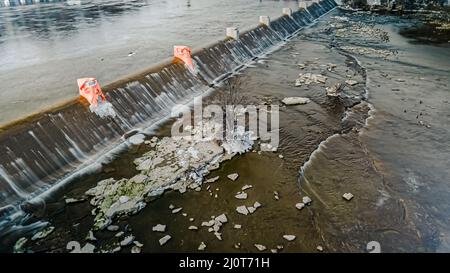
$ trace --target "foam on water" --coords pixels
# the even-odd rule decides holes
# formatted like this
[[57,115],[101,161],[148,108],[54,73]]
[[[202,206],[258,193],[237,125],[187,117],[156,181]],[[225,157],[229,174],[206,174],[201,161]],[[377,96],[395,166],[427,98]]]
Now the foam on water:
[[110,117],[115,118],[117,115],[114,108],[112,104],[108,102],[103,102],[105,103],[101,103],[97,106],[92,105],[91,104],[89,108],[92,113],[94,113],[101,118],[103,118]]

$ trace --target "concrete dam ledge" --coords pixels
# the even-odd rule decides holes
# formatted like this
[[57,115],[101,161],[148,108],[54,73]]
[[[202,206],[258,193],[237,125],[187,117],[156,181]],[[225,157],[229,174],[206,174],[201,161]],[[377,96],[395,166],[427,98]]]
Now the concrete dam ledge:
[[337,6],[334,0],[301,1],[298,12],[283,8],[283,16],[272,21],[266,16],[261,16],[259,26],[241,33],[236,29],[227,30],[228,36],[224,39],[192,51],[192,56],[196,69],[196,75],[187,69],[184,64],[171,58],[165,60],[144,70],[125,77],[102,87],[108,101],[112,103],[117,114],[115,118],[103,119],[90,112],[87,106],[77,98],[73,99],[0,127],[0,208],[29,199],[41,193],[77,170],[82,163],[97,157],[119,142],[123,134],[137,127],[144,127],[155,123],[168,116],[173,106],[180,103],[187,103],[196,96],[203,94],[211,87],[258,57],[268,53],[300,30]]

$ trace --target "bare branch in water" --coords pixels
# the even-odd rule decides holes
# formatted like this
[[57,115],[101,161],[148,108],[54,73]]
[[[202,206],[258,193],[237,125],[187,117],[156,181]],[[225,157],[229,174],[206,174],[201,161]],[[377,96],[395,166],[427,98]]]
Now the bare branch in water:
[[237,75],[230,78],[224,81],[223,85],[218,92],[216,99],[216,103],[220,105],[224,108],[228,105],[234,105],[232,106],[240,105],[244,105],[246,101],[246,90],[245,86],[246,82],[244,77]]

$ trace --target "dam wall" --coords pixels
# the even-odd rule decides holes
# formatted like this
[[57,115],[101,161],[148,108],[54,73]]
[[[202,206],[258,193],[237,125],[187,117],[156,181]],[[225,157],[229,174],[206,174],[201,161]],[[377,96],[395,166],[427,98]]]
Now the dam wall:
[[[85,167],[98,161],[99,157],[126,141],[121,137],[128,132],[137,128],[146,128],[169,116],[173,105],[187,103],[196,96],[203,94],[222,80],[259,57],[273,50],[303,28],[334,8],[337,4],[332,0],[323,0],[319,2],[312,2],[306,7],[271,21],[268,25],[261,24],[251,30],[239,34],[238,39],[226,38],[209,46],[194,50],[192,55],[196,68],[196,73],[191,72],[182,62],[167,60],[146,70],[112,83],[103,88],[108,101],[113,104],[117,117],[101,118],[90,112],[88,106],[79,99],[71,100],[23,119],[11,123],[0,128],[0,208],[11,208],[46,191]],[[0,213],[0,218],[6,213]]]

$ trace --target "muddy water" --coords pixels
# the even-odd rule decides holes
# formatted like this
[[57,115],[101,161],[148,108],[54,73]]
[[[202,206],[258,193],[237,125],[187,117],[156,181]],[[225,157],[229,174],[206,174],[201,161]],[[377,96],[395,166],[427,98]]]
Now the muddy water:
[[[327,252],[366,252],[367,242],[378,241],[383,252],[449,251],[449,173],[447,168],[449,161],[448,134],[449,102],[448,51],[425,46],[419,48],[396,34],[400,23],[397,19],[381,17],[363,19],[388,32],[390,42],[355,34],[348,38],[337,36],[334,26],[341,22],[330,16],[242,74],[246,78],[245,93],[251,103],[265,102],[279,104],[282,98],[290,96],[307,96],[313,101],[305,105],[280,107],[280,147],[277,153],[247,153],[224,163],[220,169],[211,173],[209,177],[220,176],[220,181],[202,186],[201,192],[167,192],[136,215],[119,219],[118,223],[125,234],[132,234],[144,245],[143,252],[196,252],[200,242],[205,242],[207,252],[256,252],[255,243],[265,245],[269,250],[282,245],[285,252],[315,252],[319,244]],[[56,230],[45,239],[29,245],[33,251],[65,251],[67,242],[73,240],[83,242],[92,224],[88,202],[64,206],[63,195],[77,197],[101,179],[109,177],[131,177],[134,173],[131,160],[148,149],[145,145],[136,148],[104,168],[101,174],[93,175],[69,186],[50,203],[42,216],[56,226]],[[368,102],[357,103],[357,99],[336,100],[325,97],[325,87],[348,78],[359,82],[343,91],[350,96],[368,95]],[[376,48],[396,53],[384,58],[377,56],[353,54],[357,60],[339,48],[350,45]],[[294,87],[294,82],[300,72],[322,73],[328,77],[326,85],[316,84],[303,87]],[[200,223],[225,212],[229,220],[221,229],[223,240],[219,240]],[[98,250],[111,250],[121,240],[114,237],[115,232],[96,232]],[[159,223],[165,224],[172,239],[162,248],[157,241],[165,234],[152,232],[151,227]],[[236,213],[235,208],[241,205],[251,206],[256,200],[263,205],[252,214],[245,216]],[[246,184],[252,185],[247,200],[239,200],[233,197]],[[312,204],[299,211],[294,207],[305,194],[312,198]],[[225,175],[236,172],[241,176],[237,181],[230,181]],[[171,204],[184,209],[178,214],[172,214],[169,208]],[[285,234],[297,235],[296,239],[289,243],[281,237]],[[351,192],[355,197],[349,202],[342,199],[344,192]],[[158,134],[167,135],[171,127],[168,123]],[[331,71],[326,70],[328,62],[338,66]],[[198,225],[199,231],[187,230],[190,225]],[[233,229],[234,224],[242,224],[242,229]],[[347,16],[351,19],[362,20],[360,16]],[[274,191],[279,192],[279,200],[274,199]],[[307,64],[302,71],[297,63]],[[121,250],[128,253],[131,248],[127,247]]]

